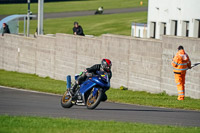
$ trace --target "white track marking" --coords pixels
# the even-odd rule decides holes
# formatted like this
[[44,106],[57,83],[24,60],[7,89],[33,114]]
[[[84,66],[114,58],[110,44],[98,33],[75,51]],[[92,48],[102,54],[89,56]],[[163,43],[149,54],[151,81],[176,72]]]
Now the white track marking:
[[43,94],[57,96],[63,96],[59,94],[55,94],[46,92],[42,92],[31,90],[22,89],[10,87],[2,86],[0,86],[1,88],[5,88],[8,89],[21,91],[34,93]]

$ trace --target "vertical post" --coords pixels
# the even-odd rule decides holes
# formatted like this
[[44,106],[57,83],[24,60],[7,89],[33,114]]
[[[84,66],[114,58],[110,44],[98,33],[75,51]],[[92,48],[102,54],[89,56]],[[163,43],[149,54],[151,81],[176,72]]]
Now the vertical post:
[[24,17],[24,36],[26,36],[26,17]]
[[30,22],[30,0],[27,0],[28,6],[27,20],[27,36],[29,36]]
[[71,76],[69,74],[66,79],[67,79],[67,89],[70,89],[71,87]]
[[37,31],[38,35],[43,35],[43,10],[44,0],[38,0],[38,24]]

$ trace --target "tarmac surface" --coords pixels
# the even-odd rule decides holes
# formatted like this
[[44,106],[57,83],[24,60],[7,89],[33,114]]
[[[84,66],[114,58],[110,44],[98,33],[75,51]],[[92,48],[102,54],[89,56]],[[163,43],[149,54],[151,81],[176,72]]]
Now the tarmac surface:
[[47,94],[38,92],[22,90],[6,87],[0,87],[0,116],[5,114],[9,115],[24,116],[34,116],[57,117],[65,117],[78,119],[91,120],[104,120],[108,121],[112,120],[116,121],[133,122],[137,122],[155,124],[167,125],[186,126],[196,126],[200,127],[200,111],[192,111],[176,109],[160,108],[156,107],[142,106],[137,105],[123,104],[107,102],[103,102],[94,110],[89,110],[84,106],[74,106],[70,109],[62,108],[60,104],[61,96],[59,95]]
[[[91,11],[80,11],[70,12],[66,12],[50,13],[44,13],[44,19],[55,18],[61,18],[70,17],[85,16],[94,15],[95,11],[93,10]],[[147,11],[149,9],[146,7],[140,7],[138,8],[130,8],[114,9],[110,9],[104,10],[104,13],[102,14],[111,14],[124,13],[139,12]],[[6,17],[6,16],[10,16],[8,15],[0,15],[0,20]],[[32,15],[36,15],[38,14],[34,14]],[[34,19],[36,19],[35,17]]]

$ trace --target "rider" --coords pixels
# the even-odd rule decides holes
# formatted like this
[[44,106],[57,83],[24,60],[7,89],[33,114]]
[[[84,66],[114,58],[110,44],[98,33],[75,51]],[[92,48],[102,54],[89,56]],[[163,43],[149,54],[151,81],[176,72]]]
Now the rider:
[[72,94],[73,96],[76,91],[77,87],[77,86],[82,84],[88,77],[92,77],[93,74],[96,74],[97,71],[106,71],[108,74],[109,79],[111,79],[112,75],[111,68],[112,64],[110,60],[108,59],[102,59],[101,64],[96,64],[89,68],[85,68],[87,69],[83,72],[82,73],[75,82],[74,86],[72,87],[70,91]]

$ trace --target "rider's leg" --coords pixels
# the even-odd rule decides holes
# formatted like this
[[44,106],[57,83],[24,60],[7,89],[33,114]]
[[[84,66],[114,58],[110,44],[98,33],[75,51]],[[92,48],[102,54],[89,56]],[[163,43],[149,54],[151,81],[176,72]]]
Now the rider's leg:
[[83,83],[87,78],[86,73],[83,72],[79,77],[77,80],[77,82],[76,80],[74,84],[71,88],[71,92],[73,95],[75,91],[76,93],[77,86]]
[[73,86],[71,87],[70,91],[73,95],[78,85],[77,81],[75,81]]

